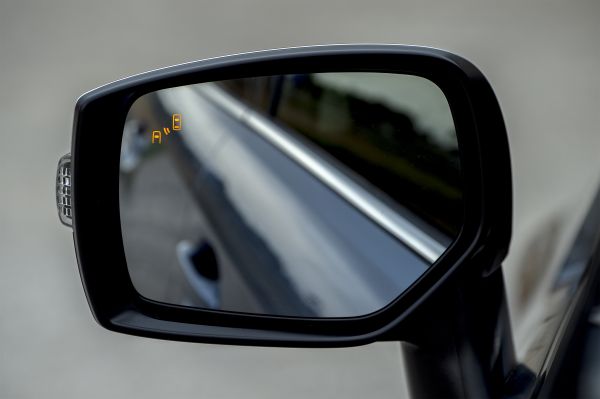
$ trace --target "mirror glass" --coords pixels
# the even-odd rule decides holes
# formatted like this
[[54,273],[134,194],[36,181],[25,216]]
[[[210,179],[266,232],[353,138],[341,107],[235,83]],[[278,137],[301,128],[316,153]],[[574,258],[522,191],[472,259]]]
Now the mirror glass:
[[192,307],[237,312],[298,317],[354,317],[378,311],[396,299],[436,261],[457,236],[463,222],[462,183],[457,139],[449,105],[442,91],[430,80],[410,75],[353,72],[284,75],[235,79],[166,89],[141,96],[130,109],[124,126],[120,166],[120,212],[124,249],[131,279],[139,294],[156,301]]

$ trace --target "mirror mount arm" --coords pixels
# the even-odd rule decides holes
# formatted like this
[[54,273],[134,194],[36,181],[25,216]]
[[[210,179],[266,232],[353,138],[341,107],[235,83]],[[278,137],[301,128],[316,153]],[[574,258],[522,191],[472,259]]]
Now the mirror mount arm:
[[408,331],[389,332],[387,340],[400,340],[404,364],[410,365],[406,372],[411,397],[494,397],[519,396],[531,390],[535,379],[527,368],[517,363],[511,330],[502,267],[497,267],[489,274],[473,273],[467,278],[454,279],[441,289],[437,291],[410,316],[415,319],[405,325],[414,326]]

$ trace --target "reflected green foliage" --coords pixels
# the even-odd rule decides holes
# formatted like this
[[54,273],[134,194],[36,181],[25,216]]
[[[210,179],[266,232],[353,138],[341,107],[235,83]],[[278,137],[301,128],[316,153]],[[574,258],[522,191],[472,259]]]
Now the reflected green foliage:
[[[290,75],[240,79],[221,82],[221,87],[257,111],[268,116],[303,140],[308,140],[336,160],[339,167],[391,204],[407,208],[448,237],[455,237],[462,225],[463,212],[460,165],[455,134],[449,110],[444,132],[445,136],[415,122],[435,118],[436,107],[423,107],[417,111],[401,107],[402,103],[411,104],[412,98],[424,97],[422,91],[431,94],[432,84],[422,78],[388,74],[377,74],[379,79],[383,76],[390,80],[389,85],[379,85],[369,92],[360,89],[362,82],[355,82],[354,86],[329,84],[321,75]],[[403,87],[397,84],[399,77],[423,80],[423,85],[414,84]],[[442,92],[435,86],[434,100],[447,106]],[[370,74],[355,74],[357,79],[368,79]],[[366,81],[361,86],[371,89]]]

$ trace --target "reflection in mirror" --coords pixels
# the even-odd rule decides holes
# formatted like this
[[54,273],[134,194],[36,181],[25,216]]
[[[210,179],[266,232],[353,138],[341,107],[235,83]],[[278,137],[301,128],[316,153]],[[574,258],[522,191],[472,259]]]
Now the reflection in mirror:
[[144,95],[133,104],[125,123],[121,150],[120,207],[123,242],[130,276],[137,291],[149,299],[186,306],[227,311],[298,317],[353,317],[375,312],[390,304],[426,271],[455,239],[463,223],[461,179],[457,140],[451,113],[444,94],[435,84],[421,77],[393,74],[352,72],[273,76],[229,80],[168,89]]

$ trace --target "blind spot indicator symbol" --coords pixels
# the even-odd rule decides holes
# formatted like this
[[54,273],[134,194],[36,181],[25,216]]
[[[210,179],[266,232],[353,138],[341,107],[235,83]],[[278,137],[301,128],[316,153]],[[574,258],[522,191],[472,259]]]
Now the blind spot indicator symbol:
[[[162,144],[162,137],[163,131],[165,136],[168,136],[172,132],[170,127],[163,127],[162,130],[156,130],[152,131],[151,138],[151,143],[153,144],[158,142],[158,144]],[[173,131],[180,131],[182,127],[182,119],[181,114],[172,114],[172,127]]]

